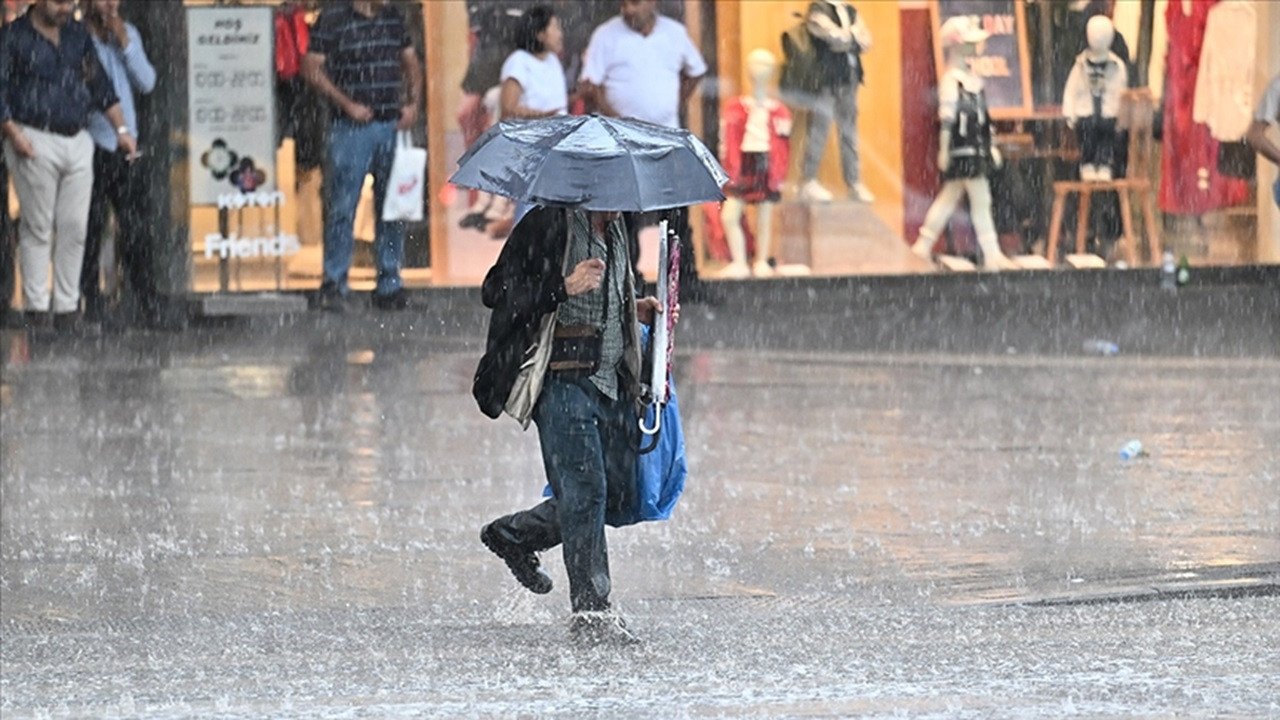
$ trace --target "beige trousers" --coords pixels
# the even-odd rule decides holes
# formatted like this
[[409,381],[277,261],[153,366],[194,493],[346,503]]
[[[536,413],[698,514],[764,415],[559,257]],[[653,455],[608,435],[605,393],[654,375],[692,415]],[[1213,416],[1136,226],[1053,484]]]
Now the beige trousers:
[[[75,312],[79,309],[79,284],[93,180],[94,143],[87,130],[70,137],[22,126],[22,131],[34,148],[35,158],[18,157],[9,142],[5,142],[5,158],[20,202],[19,253],[25,309],[31,311]],[[50,296],[50,265],[53,276],[52,300]]]

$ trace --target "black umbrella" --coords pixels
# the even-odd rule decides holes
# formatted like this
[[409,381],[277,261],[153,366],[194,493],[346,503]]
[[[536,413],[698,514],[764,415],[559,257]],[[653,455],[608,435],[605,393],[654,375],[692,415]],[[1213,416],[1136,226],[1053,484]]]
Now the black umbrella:
[[729,180],[721,165],[700,141],[687,131],[639,121],[590,115],[504,121],[487,130],[459,160],[459,168],[450,181],[455,184],[536,204],[602,211],[637,211],[666,209],[725,199],[720,187]]

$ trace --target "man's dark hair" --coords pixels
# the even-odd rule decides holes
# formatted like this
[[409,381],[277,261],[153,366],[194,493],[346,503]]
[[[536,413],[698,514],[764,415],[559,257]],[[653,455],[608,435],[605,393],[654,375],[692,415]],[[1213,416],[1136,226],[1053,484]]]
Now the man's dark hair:
[[544,44],[538,39],[538,35],[547,29],[551,21],[555,16],[555,12],[549,5],[538,5],[530,8],[522,15],[515,39],[515,47],[535,55],[542,53],[545,49]]

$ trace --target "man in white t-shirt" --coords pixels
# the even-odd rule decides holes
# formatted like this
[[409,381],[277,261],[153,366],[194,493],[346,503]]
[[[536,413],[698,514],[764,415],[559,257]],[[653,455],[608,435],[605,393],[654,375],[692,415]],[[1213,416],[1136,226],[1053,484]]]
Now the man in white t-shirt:
[[593,33],[587,50],[581,77],[585,90],[601,114],[634,118],[671,127],[680,126],[680,111],[708,67],[681,23],[656,13],[656,0],[621,0],[621,14],[600,25]]
[[[681,110],[707,69],[704,59],[681,23],[657,13],[657,0],[620,0],[620,14],[597,27],[588,46],[581,75],[583,95],[602,115],[633,118],[670,127],[679,127]],[[666,214],[669,224],[681,237],[681,256],[682,298],[696,302],[705,293],[698,280],[694,253],[689,232],[687,208],[676,208]],[[637,264],[639,252],[638,235],[640,229],[656,223],[661,217],[652,213],[627,213],[626,219],[634,268]]]
[[[1252,123],[1247,133],[1246,138],[1250,145],[1265,158],[1280,166],[1280,148],[1267,135],[1267,131],[1273,124],[1280,127],[1280,76],[1276,76],[1269,84],[1259,104]],[[1274,199],[1280,207],[1280,180],[1277,180],[1273,188]]]

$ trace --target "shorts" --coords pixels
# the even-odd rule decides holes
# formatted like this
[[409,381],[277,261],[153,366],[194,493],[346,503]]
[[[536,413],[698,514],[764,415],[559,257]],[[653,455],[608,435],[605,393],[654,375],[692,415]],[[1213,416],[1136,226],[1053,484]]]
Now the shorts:
[[743,152],[741,156],[742,162],[742,169],[740,181],[726,188],[728,194],[741,199],[747,203],[776,202],[780,201],[780,192],[770,190],[768,176],[769,157],[767,153]]

